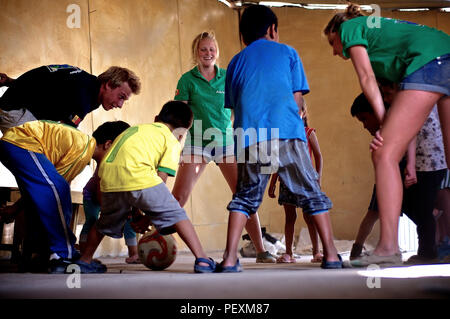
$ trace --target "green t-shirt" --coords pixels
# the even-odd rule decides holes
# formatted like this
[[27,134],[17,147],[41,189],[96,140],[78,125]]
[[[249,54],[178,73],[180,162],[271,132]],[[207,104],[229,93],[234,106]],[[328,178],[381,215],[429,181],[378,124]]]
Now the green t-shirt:
[[187,101],[193,112],[194,116],[194,123],[189,132],[191,138],[187,138],[185,144],[205,147],[222,146],[233,144],[233,135],[231,119],[231,110],[224,107],[224,97],[226,70],[219,68],[215,65],[216,73],[215,78],[208,82],[201,74],[196,67],[182,75],[178,83],[176,94],[174,100]]
[[404,78],[434,59],[440,56],[450,53],[450,36],[443,32],[427,26],[416,24],[410,22],[385,18],[381,18],[379,28],[366,19],[374,17],[358,17],[342,23],[339,30],[343,47],[343,53],[345,57],[349,57],[348,48],[357,45],[362,45],[366,47],[371,63],[373,69],[376,76],[398,83]]

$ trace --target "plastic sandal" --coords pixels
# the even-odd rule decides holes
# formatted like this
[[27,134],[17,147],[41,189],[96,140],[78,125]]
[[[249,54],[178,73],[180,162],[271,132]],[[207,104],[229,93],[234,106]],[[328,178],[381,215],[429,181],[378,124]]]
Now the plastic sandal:
[[243,269],[239,261],[239,259],[237,259],[236,264],[233,266],[222,266],[222,264],[219,264],[218,267],[217,272],[228,273],[233,273],[242,272],[243,270]]
[[321,268],[326,269],[339,269],[343,268],[343,266],[342,257],[338,254],[339,261],[328,262],[324,256],[321,264]]
[[[194,272],[197,273],[211,273],[215,272],[217,264],[216,263],[212,258],[207,258],[209,259],[203,258],[197,258],[195,259]],[[209,265],[207,266],[201,266],[200,263],[206,263]]]

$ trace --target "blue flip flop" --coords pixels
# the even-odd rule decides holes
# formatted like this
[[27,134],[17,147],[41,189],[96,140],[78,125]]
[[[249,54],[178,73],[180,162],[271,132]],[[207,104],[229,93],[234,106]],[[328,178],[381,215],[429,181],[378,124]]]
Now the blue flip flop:
[[328,262],[325,258],[324,256],[321,264],[321,268],[326,269],[339,269],[343,268],[343,266],[342,257],[338,254],[339,261]]
[[236,264],[233,266],[222,266],[222,263],[218,264],[217,271],[217,272],[226,273],[233,273],[242,272],[243,270],[243,269],[239,261],[239,259],[237,259]]
[[[195,259],[194,272],[197,273],[211,273],[215,272],[217,265],[217,263],[211,258],[205,259],[207,258],[197,258]],[[202,262],[208,264],[208,266],[203,266],[198,264]]]

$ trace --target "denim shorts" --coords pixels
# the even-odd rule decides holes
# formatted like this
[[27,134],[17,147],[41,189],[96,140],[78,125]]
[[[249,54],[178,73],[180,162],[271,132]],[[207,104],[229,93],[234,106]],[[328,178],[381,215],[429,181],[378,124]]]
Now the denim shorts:
[[[331,201],[321,190],[318,181],[318,175],[312,165],[310,156],[305,142],[298,139],[287,139],[285,140],[275,140],[277,143],[270,147],[264,146],[264,150],[271,154],[276,154],[276,156],[271,156],[271,161],[263,160],[260,155],[257,159],[249,160],[246,155],[246,161],[242,162],[238,156],[238,179],[237,190],[227,208],[230,211],[241,212],[247,216],[256,213],[262,201],[267,184],[272,173],[278,172],[280,180],[285,184],[289,192],[293,194],[294,198],[292,204],[303,209],[302,211],[311,215],[326,212],[332,207]],[[274,151],[275,146],[277,148],[275,153]],[[276,167],[270,170],[269,167]]]
[[226,146],[208,146],[204,147],[191,145],[185,145],[182,152],[182,156],[190,156],[194,155],[200,157],[202,157],[204,161],[208,162],[214,161],[216,164],[223,163],[225,158],[230,156],[234,156],[234,144]]
[[402,90],[416,90],[436,92],[449,96],[450,94],[450,54],[446,54],[435,59],[428,63],[403,79],[398,87]]

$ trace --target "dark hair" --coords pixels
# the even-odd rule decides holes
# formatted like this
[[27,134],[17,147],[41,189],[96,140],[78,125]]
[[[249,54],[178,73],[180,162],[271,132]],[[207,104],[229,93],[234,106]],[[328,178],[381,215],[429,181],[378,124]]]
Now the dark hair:
[[251,5],[245,9],[242,15],[239,26],[239,30],[242,36],[244,43],[247,45],[265,36],[267,30],[271,25],[275,24],[275,30],[277,30],[278,25],[278,21],[276,16],[274,12],[269,8],[261,5]]
[[363,15],[361,12],[360,6],[356,4],[350,3],[349,4],[345,12],[341,12],[334,15],[334,16],[330,21],[324,30],[324,34],[327,35],[331,33],[334,33],[338,31],[342,23],[349,20]]
[[156,117],[156,121],[165,123],[169,124],[175,128],[188,128],[192,125],[193,115],[191,108],[185,103],[180,101],[169,101],[163,106],[160,112]]
[[109,140],[114,141],[117,136],[118,136],[130,126],[129,124],[123,121],[108,121],[110,122],[106,122],[101,125],[94,131],[92,135],[95,139],[97,143],[97,145],[106,143]]
[[362,93],[356,97],[351,107],[350,113],[354,118],[357,114],[365,112],[369,113],[374,114],[373,108],[372,107],[367,99],[364,94],[365,93]]

